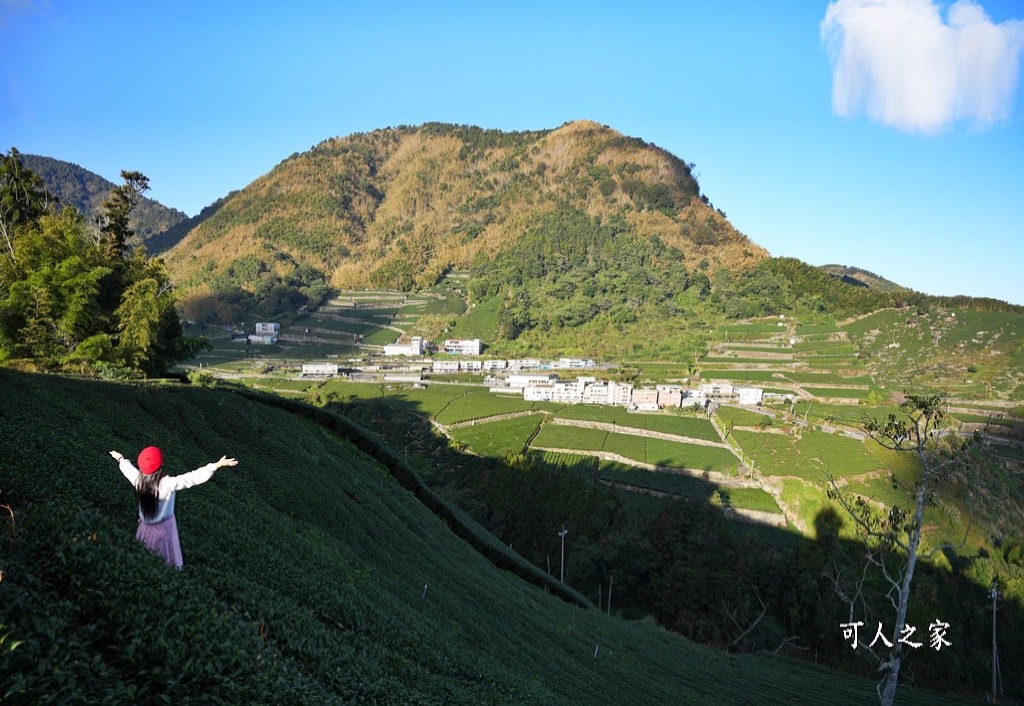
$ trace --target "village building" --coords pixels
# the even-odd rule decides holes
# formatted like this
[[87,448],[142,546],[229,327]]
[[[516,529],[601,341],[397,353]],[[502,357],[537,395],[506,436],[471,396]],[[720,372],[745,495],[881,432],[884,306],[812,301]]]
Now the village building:
[[643,411],[658,411],[658,390],[650,388],[633,389],[631,401],[631,405],[638,410]]
[[556,379],[548,383],[529,385],[523,389],[524,400],[533,401],[547,401],[568,404],[577,404],[582,402],[584,389],[587,383],[587,378],[579,378],[574,381]]
[[737,396],[739,404],[744,405],[760,405],[763,399],[764,393],[763,389],[752,387],[735,387],[734,389]]
[[583,392],[583,403],[619,406],[629,406],[633,388],[632,384],[617,383],[613,381],[594,381],[587,384]]
[[730,383],[717,381],[711,382],[700,385],[698,389],[704,393],[708,397],[731,397],[735,395],[735,387]]
[[595,366],[595,362],[589,359],[567,358],[564,357],[550,363],[551,367],[555,369],[582,369]]
[[432,362],[432,373],[457,373],[459,370],[459,361],[435,361]]
[[325,363],[303,363],[302,368],[301,377],[306,378],[326,378],[338,376],[339,367],[337,364]]
[[262,345],[271,345],[278,341],[280,333],[280,323],[271,323],[261,322],[255,324],[255,329],[253,334],[249,334],[247,338],[250,343]]
[[446,339],[443,343],[443,352],[455,355],[466,355],[479,356],[481,352],[481,339]]
[[541,361],[537,359],[514,359],[508,361],[507,367],[512,370],[535,369],[539,369],[541,366]]
[[280,323],[274,323],[260,322],[255,324],[254,334],[259,335],[268,335],[273,336],[276,338],[280,336]]
[[680,406],[686,407],[684,406],[704,407],[707,401],[707,395],[703,390],[697,389],[688,389],[683,391],[681,402]]
[[414,356],[423,355],[425,351],[425,344],[422,337],[417,336],[412,338],[409,344],[401,344],[397,343],[391,344],[384,345],[384,355],[389,356]]
[[657,395],[657,404],[659,408],[679,408],[682,404],[683,392],[681,386],[677,385],[656,385]]
[[550,383],[557,379],[557,375],[553,374],[542,374],[538,373],[530,374],[515,373],[506,376],[505,380],[508,387],[515,389],[522,389],[530,385],[537,385]]
[[486,360],[482,362],[484,371],[494,371],[503,370],[508,367],[508,362],[505,360]]

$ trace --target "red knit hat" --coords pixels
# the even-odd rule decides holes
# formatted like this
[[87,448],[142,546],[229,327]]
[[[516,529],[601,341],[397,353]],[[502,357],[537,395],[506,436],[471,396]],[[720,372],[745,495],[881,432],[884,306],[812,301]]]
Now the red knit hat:
[[144,474],[151,474],[160,470],[163,464],[163,456],[161,450],[154,446],[150,446],[143,449],[140,453],[138,459],[138,468]]

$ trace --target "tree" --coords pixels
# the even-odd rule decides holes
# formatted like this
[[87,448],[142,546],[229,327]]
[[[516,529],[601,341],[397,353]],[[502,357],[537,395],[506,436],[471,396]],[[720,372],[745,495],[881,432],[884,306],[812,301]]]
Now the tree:
[[14,279],[12,273],[17,267],[15,244],[18,232],[38,220],[47,210],[49,201],[42,179],[36,174],[25,167],[17,149],[12,147],[9,152],[0,159],[0,247],[5,257],[0,260],[0,288]]
[[[858,496],[852,499],[840,491],[833,478],[829,497],[839,502],[853,520],[864,541],[865,563],[860,577],[852,582],[845,581],[838,564],[834,564],[830,576],[841,599],[849,606],[851,624],[858,604],[867,616],[870,600],[867,595],[867,571],[873,567],[881,573],[886,597],[895,613],[895,622],[890,639],[882,641],[889,650],[888,655],[879,657],[879,670],[883,674],[878,688],[881,705],[888,706],[893,703],[902,663],[905,657],[904,640],[908,639],[905,629],[912,581],[921,551],[925,508],[935,505],[937,491],[944,485],[962,481],[970,459],[970,452],[979,442],[980,434],[964,439],[947,426],[942,396],[909,395],[900,406],[903,415],[890,414],[885,422],[872,418],[865,419],[864,428],[877,443],[890,450],[914,455],[920,464],[921,476],[911,487],[914,504],[912,512],[894,506],[883,516],[866,500]],[[927,554],[928,558],[949,545],[940,545]],[[858,639],[858,645],[869,650],[871,646]],[[894,474],[892,480],[894,487],[902,486]]]
[[149,179],[140,172],[122,170],[121,175],[126,183],[113,189],[107,201],[103,204],[100,228],[100,242],[111,259],[123,256],[126,243],[135,234],[128,224],[131,213],[144,193],[149,189]]
[[209,345],[202,339],[186,339],[174,306],[175,300],[171,284],[161,261],[149,259],[141,248],[125,258],[125,241],[132,234],[127,224],[132,208],[148,186],[148,178],[137,172],[122,172],[126,184],[115,188],[104,207],[105,214],[99,240],[91,237],[82,215],[69,206],[59,213],[48,210],[40,179],[22,166],[16,149],[0,161],[0,219],[4,236],[0,241],[0,348],[0,359],[25,358],[42,367],[72,366],[81,372],[115,373],[119,376],[161,373],[176,362],[190,358]]

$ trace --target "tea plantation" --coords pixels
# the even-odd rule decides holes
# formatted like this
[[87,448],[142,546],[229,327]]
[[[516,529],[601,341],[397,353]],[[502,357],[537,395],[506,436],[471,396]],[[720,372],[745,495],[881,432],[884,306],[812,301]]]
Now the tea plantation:
[[[379,464],[354,445],[311,421],[232,393],[187,387],[119,385],[0,371],[4,399],[0,412],[0,700],[4,703],[350,703],[438,704],[868,703],[875,698],[874,683],[797,662],[768,657],[730,655],[701,647],[645,622],[630,623],[561,599],[499,568],[473,548],[494,538],[459,539],[453,512],[443,522]],[[162,446],[170,474],[181,473],[228,454],[240,461],[202,486],[179,493],[176,511],[186,566],[180,571],[169,568],[135,541],[134,495],[106,452],[114,448],[132,457],[149,444]],[[898,703],[953,704],[944,696],[901,686]]]

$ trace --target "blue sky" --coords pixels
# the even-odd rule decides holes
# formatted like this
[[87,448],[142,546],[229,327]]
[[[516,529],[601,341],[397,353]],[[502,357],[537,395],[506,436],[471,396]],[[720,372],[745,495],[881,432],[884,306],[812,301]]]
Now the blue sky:
[[784,2],[474,3],[217,2],[156,3],[0,0],[0,147],[65,159],[118,182],[120,169],[138,169],[150,177],[153,197],[190,215],[231,190],[242,188],[293,152],[301,152],[329,137],[397,125],[441,121],[512,130],[550,128],[585,117],[666,148],[696,166],[702,189],[741,231],[775,255],[795,256],[813,264],[853,264],[924,292],[997,297],[1024,305],[1024,110],[1020,72],[1024,40],[1024,4],[1017,0],[941,3],[930,0],[853,0]]

